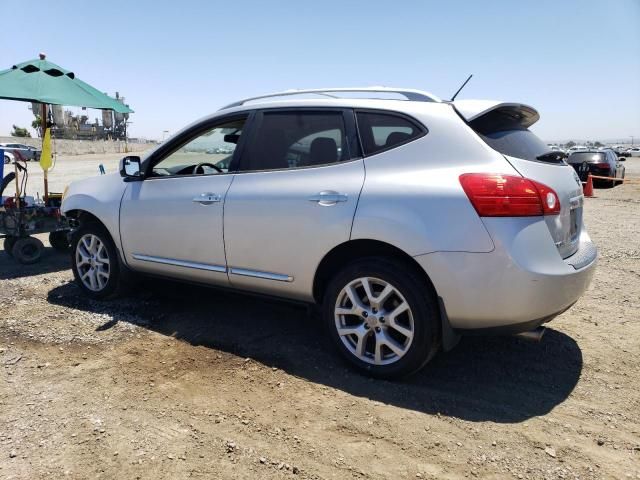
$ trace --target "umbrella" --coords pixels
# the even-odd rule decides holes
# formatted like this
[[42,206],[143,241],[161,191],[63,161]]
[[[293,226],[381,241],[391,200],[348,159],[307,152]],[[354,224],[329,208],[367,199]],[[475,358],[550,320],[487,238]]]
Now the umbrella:
[[117,100],[103,93],[76,77],[74,73],[46,60],[46,56],[41,53],[39,58],[14,65],[9,69],[0,71],[0,99],[34,102],[42,103],[42,117],[45,128],[43,132],[43,146],[40,164],[44,171],[45,202],[48,195],[47,171],[51,166],[50,132],[46,128],[46,104],[53,104],[86,107],[99,109],[110,110],[120,113],[133,113],[131,109]]
[[0,71],[0,99],[4,99],[53,104],[113,110],[119,113],[129,113],[133,112],[130,108],[79,79],[71,72],[45,59],[45,55],[41,54],[39,59],[32,60],[15,65],[9,69]]

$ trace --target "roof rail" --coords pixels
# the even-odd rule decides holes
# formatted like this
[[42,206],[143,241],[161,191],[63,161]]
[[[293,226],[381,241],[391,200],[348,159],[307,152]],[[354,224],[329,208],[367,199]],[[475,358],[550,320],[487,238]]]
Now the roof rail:
[[306,94],[316,94],[336,98],[341,98],[334,95],[330,95],[330,93],[338,93],[359,92],[364,93],[368,92],[379,93],[394,93],[402,95],[409,101],[434,102],[441,102],[439,98],[427,92],[411,89],[394,88],[378,86],[372,87],[331,88],[315,89],[290,90],[253,97],[243,99],[232,103],[221,108],[220,110],[231,108],[243,105],[248,102],[258,100],[274,97],[287,96]]

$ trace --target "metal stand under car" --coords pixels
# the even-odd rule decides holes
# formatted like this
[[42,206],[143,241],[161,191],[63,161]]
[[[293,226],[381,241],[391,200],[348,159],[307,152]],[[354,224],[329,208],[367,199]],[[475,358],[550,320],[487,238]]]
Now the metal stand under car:
[[[2,179],[0,187],[0,238],[4,238],[4,251],[22,264],[33,264],[40,260],[44,247],[43,243],[32,235],[48,233],[51,246],[57,250],[64,251],[69,248],[68,234],[71,230],[65,217],[61,216],[60,208],[62,194],[49,193],[45,201],[40,201],[24,194],[28,178],[26,162],[22,166],[17,158],[14,163],[15,170]],[[11,182],[15,182],[15,195],[3,197],[2,194]]]

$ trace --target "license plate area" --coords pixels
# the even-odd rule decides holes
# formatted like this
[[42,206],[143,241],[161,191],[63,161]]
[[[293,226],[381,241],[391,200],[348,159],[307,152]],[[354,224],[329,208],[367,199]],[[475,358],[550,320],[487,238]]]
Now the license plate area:
[[577,239],[578,233],[578,213],[577,209],[572,209],[570,212],[570,236],[571,242],[573,242]]
[[580,227],[582,220],[582,215],[583,197],[582,196],[578,197],[575,197],[570,200],[570,213],[569,217],[570,225],[570,241],[572,244],[577,241],[580,233]]
[[579,177],[582,182],[587,181],[588,175],[590,171],[589,164],[586,162],[581,163],[583,164],[578,165],[576,169],[578,173]]

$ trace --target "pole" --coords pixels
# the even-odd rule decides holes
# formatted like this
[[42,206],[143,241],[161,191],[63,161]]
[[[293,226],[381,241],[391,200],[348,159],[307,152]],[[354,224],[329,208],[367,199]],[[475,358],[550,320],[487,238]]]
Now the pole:
[[21,195],[19,177],[18,160],[14,158],[15,181],[16,185],[15,190],[16,190],[15,195],[15,201],[16,207],[19,211],[21,205],[20,204],[20,199]]
[[[42,103],[42,112],[41,125],[43,148],[44,146],[44,138],[46,133],[47,125],[47,105],[44,103]],[[44,185],[44,194],[43,198],[46,206],[48,199],[48,169],[43,171]]]

